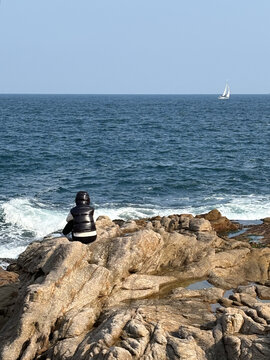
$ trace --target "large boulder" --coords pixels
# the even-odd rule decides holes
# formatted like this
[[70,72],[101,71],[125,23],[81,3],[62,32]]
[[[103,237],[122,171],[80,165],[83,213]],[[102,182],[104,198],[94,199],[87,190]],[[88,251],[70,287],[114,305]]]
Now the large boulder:
[[235,231],[235,230],[239,229],[240,225],[231,221],[220,213],[217,209],[214,209],[209,212],[205,214],[198,215],[195,217],[199,218],[203,218],[209,221],[210,221],[212,227],[215,231],[219,233],[231,231]]

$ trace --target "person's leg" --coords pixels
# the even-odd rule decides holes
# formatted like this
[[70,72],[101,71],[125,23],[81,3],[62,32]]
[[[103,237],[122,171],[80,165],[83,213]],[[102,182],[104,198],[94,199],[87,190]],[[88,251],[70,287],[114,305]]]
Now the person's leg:
[[96,236],[86,237],[78,237],[72,236],[72,241],[77,241],[81,242],[85,244],[88,244],[94,242],[96,240],[97,236],[95,235]]

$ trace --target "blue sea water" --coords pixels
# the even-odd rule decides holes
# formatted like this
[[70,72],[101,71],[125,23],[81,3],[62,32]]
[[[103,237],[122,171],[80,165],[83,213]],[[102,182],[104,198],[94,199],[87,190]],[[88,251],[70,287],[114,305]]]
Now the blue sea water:
[[129,219],[176,213],[202,213],[217,208],[230,219],[259,219],[270,215],[270,170],[269,151],[270,129],[270,95],[233,95],[229,101],[219,101],[216,95],[0,95],[0,113],[1,133],[0,156],[0,257],[16,257],[29,243],[63,227],[67,213],[72,205],[77,191],[86,189],[90,194],[97,216],[103,214],[115,218]]

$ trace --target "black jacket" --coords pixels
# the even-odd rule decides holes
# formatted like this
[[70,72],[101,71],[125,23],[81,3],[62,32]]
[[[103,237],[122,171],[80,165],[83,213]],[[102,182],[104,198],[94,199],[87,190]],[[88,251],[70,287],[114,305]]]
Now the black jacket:
[[66,235],[72,231],[72,233],[78,233],[95,231],[97,229],[96,228],[93,216],[94,214],[94,209],[88,205],[84,204],[80,204],[71,209],[70,213],[68,216],[67,221],[68,221],[64,229],[63,230],[63,234]]

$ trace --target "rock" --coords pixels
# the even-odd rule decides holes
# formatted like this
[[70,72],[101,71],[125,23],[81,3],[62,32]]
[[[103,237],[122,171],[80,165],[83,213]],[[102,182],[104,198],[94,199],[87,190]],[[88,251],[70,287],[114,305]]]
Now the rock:
[[258,297],[261,299],[265,299],[270,300],[270,287],[266,286],[258,285],[256,285],[257,293],[258,293]]
[[18,293],[18,274],[14,272],[4,270],[0,267],[0,330],[11,316],[17,299]]
[[225,348],[227,355],[227,359],[234,360],[242,359],[241,358],[241,340],[239,337],[231,335],[225,335],[223,340],[224,342]]
[[153,220],[152,223],[153,229],[156,231],[161,228],[161,224],[160,221],[156,220]]
[[224,232],[233,231],[239,229],[240,225],[238,223],[234,223],[232,222],[227,218],[221,215],[221,213],[216,209],[214,209],[209,212],[205,214],[195,216],[201,218],[203,218],[210,221],[212,227],[215,231],[219,233]]
[[108,216],[99,216],[96,221],[97,237],[97,241],[99,241],[102,239],[111,238],[119,236],[121,232],[120,229],[119,225],[111,220]]
[[[33,256],[32,260],[29,264],[29,253],[38,244],[30,245],[25,252],[19,257],[18,261],[24,270],[30,272],[27,278],[31,277],[31,284],[26,281],[24,286],[20,289],[19,296],[21,300],[17,303],[14,312],[14,316],[10,319],[10,323],[6,323],[0,338],[2,359],[17,359],[24,349],[23,353],[26,358],[33,359],[40,351],[44,351],[48,346],[50,340],[53,336],[57,323],[61,324],[61,319],[66,318],[66,321],[70,321],[68,314],[71,309],[77,308],[78,313],[85,305],[90,304],[102,294],[106,294],[110,287],[108,280],[109,275],[109,271],[87,263],[83,260],[87,250],[87,246],[77,242],[70,242],[65,239],[56,239],[53,245],[51,240],[43,242],[35,252],[37,256]],[[17,329],[16,341],[10,342],[5,340],[13,337],[13,328]],[[40,269],[42,269],[42,278],[30,274],[35,270],[38,275]],[[54,251],[48,252],[48,243],[54,247]],[[38,258],[40,262],[38,265]]]
[[[247,241],[251,243],[253,247],[261,248],[268,247],[269,247],[270,241],[270,223],[268,220],[264,220],[263,222],[258,224],[247,226],[247,227],[243,229],[245,230],[242,234],[238,234],[238,235],[234,237],[243,241]],[[254,236],[256,241],[254,241]],[[257,239],[255,238],[258,237]]]
[[221,320],[222,324],[223,331],[225,335],[230,334],[239,333],[244,323],[244,319],[242,314],[238,312],[235,312],[231,310],[227,310],[223,315]]
[[156,286],[157,285],[167,284],[171,282],[175,282],[177,280],[175,277],[169,276],[163,276],[147,275],[131,274],[122,284],[122,289],[129,290],[142,290],[152,288]]
[[219,303],[224,307],[231,307],[233,305],[233,301],[229,299],[225,298],[221,298],[220,300],[219,298]]
[[192,215],[188,214],[183,214],[179,216],[179,228],[182,229],[189,229],[189,225],[190,221],[193,217]]
[[[198,346],[203,350],[202,356],[206,356],[206,359],[209,359],[216,358],[218,354],[217,355],[216,343],[213,331],[211,330],[203,330],[199,328],[192,326],[188,326],[184,325],[179,327],[179,334],[180,338],[182,338],[187,339],[192,337],[195,341]],[[222,354],[225,355],[224,350],[223,350]]]
[[191,231],[200,232],[207,231],[211,231],[212,229],[210,222],[207,220],[196,218],[194,218],[190,220],[189,224],[189,228]]
[[270,304],[261,303],[257,302],[254,306],[254,308],[256,311],[259,317],[260,317],[266,321],[268,325],[270,322]]
[[17,299],[18,293],[18,284],[5,284],[0,287],[0,330],[9,319],[11,317]]
[[154,230],[154,228],[152,222],[151,223],[150,221],[146,223],[145,229],[150,230]]
[[168,217],[164,217],[166,216],[162,217],[160,223],[163,228],[167,231],[168,231],[171,221],[172,220]]
[[[50,238],[30,244],[13,267],[16,274],[4,272],[7,284],[0,286],[0,360],[80,360],[88,359],[143,360],[192,359],[200,360],[269,359],[270,305],[259,300],[268,297],[270,253],[269,247],[254,249],[244,242],[217,236],[210,223],[223,218],[219,212],[213,211],[207,219],[185,214],[124,222],[114,221],[105,216],[99,217],[97,222],[98,240],[86,246],[79,242],[70,242],[65,238]],[[207,280],[217,287],[196,288],[203,280]],[[185,287],[193,282],[196,289],[190,290]],[[225,289],[230,289],[230,299],[226,298]]]
[[125,232],[133,232],[139,229],[138,225],[137,225],[136,221],[132,220],[126,222],[121,226],[121,230]]
[[256,290],[257,286],[245,285],[247,286],[238,286],[236,290],[237,293],[240,293],[249,295],[253,297],[254,298],[256,298],[257,294],[256,295]]
[[174,282],[178,279],[172,276],[162,276],[146,275],[132,274],[117,287],[115,287],[111,295],[109,305],[111,306],[125,300],[129,300],[138,299],[144,298],[160,292],[160,286],[164,284],[169,284]]
[[172,292],[171,298],[177,299],[198,298],[202,300],[210,303],[214,303],[218,301],[223,295],[225,290],[213,287],[212,288],[196,290],[190,290],[183,288],[178,288],[174,289],[173,294]]
[[193,337],[189,337],[186,339],[178,339],[174,337],[170,337],[168,340],[167,349],[168,347],[168,358],[171,359],[195,360],[207,360],[205,352],[196,344],[196,342]]
[[8,285],[6,284],[14,283],[18,281],[18,274],[14,272],[3,270],[0,266],[0,288],[3,285]]
[[[101,229],[102,231],[102,229],[117,225],[118,225],[118,222],[116,221],[112,221],[108,216],[102,215],[97,218],[96,223],[97,227]],[[120,222],[123,224],[126,222]]]
[[225,217],[221,217],[220,219],[211,221],[212,228],[217,232],[220,233],[225,232],[234,231],[239,229],[240,225],[237,224],[232,222],[228,219]]
[[106,267],[110,270],[115,278],[120,278],[127,277],[130,273],[141,272],[149,272],[152,270],[156,269],[163,243],[161,236],[152,230],[141,230],[129,236],[113,239],[109,249],[109,256],[107,259]]
[[202,214],[201,216],[210,221],[214,221],[219,220],[222,216],[220,212],[216,209],[214,209],[209,212],[205,214]]

